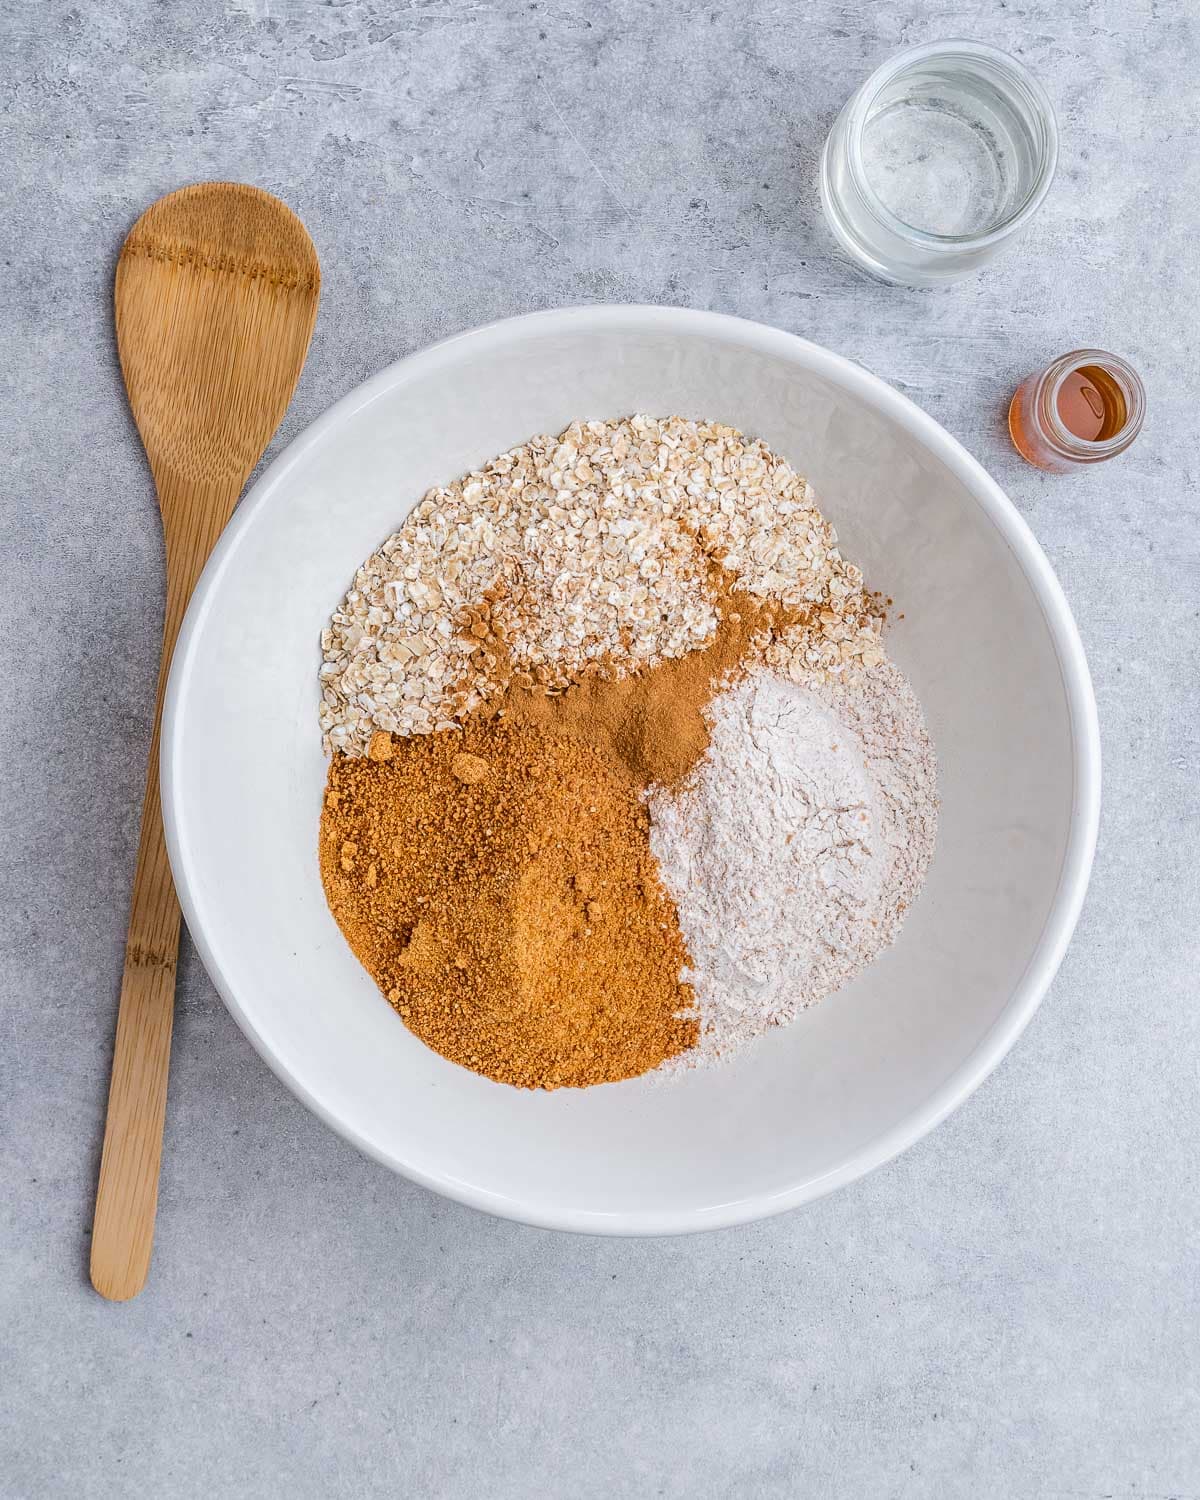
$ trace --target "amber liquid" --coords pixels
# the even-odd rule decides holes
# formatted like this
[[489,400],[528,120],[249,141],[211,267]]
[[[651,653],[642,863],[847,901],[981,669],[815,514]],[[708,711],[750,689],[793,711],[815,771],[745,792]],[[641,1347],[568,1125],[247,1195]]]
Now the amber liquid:
[[1031,396],[1037,377],[1033,375],[1018,388],[1012,399],[1008,415],[1009,429],[1012,441],[1018,452],[1030,463],[1043,468],[1051,467],[1052,457],[1040,433],[1031,420]]
[[1112,376],[1098,366],[1084,366],[1068,373],[1059,387],[1056,400],[1057,414],[1064,427],[1077,438],[1092,442],[1102,442],[1116,436],[1126,424],[1128,414],[1125,398],[1119,386]]
[[1100,365],[1083,365],[1066,373],[1057,388],[1055,415],[1065,432],[1071,435],[1080,450],[1073,454],[1061,452],[1062,437],[1054,443],[1046,429],[1044,414],[1037,411],[1037,392],[1041,377],[1033,374],[1019,387],[1012,400],[1009,412],[1009,429],[1015,447],[1027,461],[1041,468],[1056,472],[1066,472],[1076,463],[1088,461],[1084,455],[1087,444],[1105,442],[1120,435],[1130,421],[1130,410],[1125,392],[1114,376]]

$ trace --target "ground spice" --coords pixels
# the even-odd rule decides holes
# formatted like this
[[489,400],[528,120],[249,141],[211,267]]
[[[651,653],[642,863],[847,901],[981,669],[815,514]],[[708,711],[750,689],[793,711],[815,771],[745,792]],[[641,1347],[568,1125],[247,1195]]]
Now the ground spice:
[[566,734],[596,749],[639,790],[654,784],[673,787],[698,763],[708,746],[710,732],[703,710],[725,682],[734,677],[756,644],[764,645],[782,626],[802,623],[803,612],[785,609],[779,602],[729,588],[729,580],[716,571],[718,627],[707,643],[683,656],[632,672],[624,665],[613,669],[600,661],[577,682],[558,692],[510,681],[496,709],[507,723],[537,726],[551,733]]
[[524,1087],[582,1086],[636,1076],[695,1044],[699,1035],[691,988],[678,979],[688,960],[673,903],[661,885],[649,846],[647,813],[635,793],[600,753],[577,739],[527,723],[473,721],[464,730],[396,738],[358,759],[336,753],[331,761],[321,825],[320,860],[327,901],[348,943],[413,1032],[443,1055],[495,1080]]

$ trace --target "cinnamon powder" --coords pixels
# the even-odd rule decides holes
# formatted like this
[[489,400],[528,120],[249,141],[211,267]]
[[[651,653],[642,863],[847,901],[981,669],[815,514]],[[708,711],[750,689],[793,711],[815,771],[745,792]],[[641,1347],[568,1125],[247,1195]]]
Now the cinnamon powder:
[[675,784],[701,759],[710,739],[703,709],[743,660],[755,638],[771,629],[779,612],[778,603],[731,591],[718,599],[720,615],[716,631],[704,647],[640,670],[609,675],[602,663],[577,682],[556,693],[510,683],[497,708],[505,721],[570,736],[596,749],[636,787]]
[[[665,764],[663,716],[644,710],[645,731],[631,737],[614,724],[612,744],[628,744],[626,774],[574,734],[551,733],[536,721],[469,722],[465,730],[378,741],[367,759],[334,755],[329,772],[320,836],[321,872],[329,905],[351,947],[415,1035],[448,1058],[496,1080],[524,1087],[582,1086],[636,1076],[695,1044],[699,1035],[690,986],[679,980],[688,959],[674,905],[661,886],[649,847],[647,813],[626,778],[633,763]],[[571,722],[576,734],[584,729],[583,705]]]

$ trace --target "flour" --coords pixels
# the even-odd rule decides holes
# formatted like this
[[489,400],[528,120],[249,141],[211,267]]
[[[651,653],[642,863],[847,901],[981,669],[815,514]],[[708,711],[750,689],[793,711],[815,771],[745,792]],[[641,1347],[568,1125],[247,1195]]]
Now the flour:
[[682,787],[672,793],[658,788],[649,796],[652,846],[664,884],[675,900],[693,967],[687,972],[701,1012],[701,1040],[690,1061],[714,1061],[846,983],[894,939],[904,913],[920,889],[931,856],[936,825],[936,764],[918,704],[903,675],[886,659],[848,682],[789,681],[758,669],[716,697],[707,710],[712,739],[706,755]]

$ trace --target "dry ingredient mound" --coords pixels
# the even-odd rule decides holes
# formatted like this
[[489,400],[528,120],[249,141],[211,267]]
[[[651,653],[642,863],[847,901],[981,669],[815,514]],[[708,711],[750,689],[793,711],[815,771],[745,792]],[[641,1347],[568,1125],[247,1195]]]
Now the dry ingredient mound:
[[352,949],[414,1033],[445,1056],[496,1080],[526,1087],[580,1086],[721,1059],[846,982],[891,941],[924,879],[936,828],[935,759],[915,697],[880,645],[885,607],[842,553],[805,480],[764,444],[720,423],[640,417],[573,423],[556,437],[538,436],[425,498],[362,567],[322,635],[320,726],[331,761],[320,839],[326,898]]
[[473,722],[466,729],[397,739],[377,730],[364,757],[334,756],[329,770],[320,837],[321,872],[330,908],[353,951],[413,1032],[442,1055],[499,1082],[530,1088],[576,1087],[633,1077],[696,1045],[698,1027],[691,989],[680,977],[688,961],[673,902],[661,886],[649,847],[647,810],[605,759],[578,741],[527,726]]
[[651,796],[651,843],[663,882],[676,900],[702,1022],[697,1062],[724,1059],[740,1046],[842,986],[892,942],[924,879],[933,850],[937,811],[935,760],[919,706],[904,676],[886,659],[845,682],[794,682],[757,669],[712,700],[707,710],[712,738],[704,758],[675,793],[659,787]]
[[610,421],[574,422],[556,437],[538,436],[447,486],[430,490],[401,527],[365,562],[322,635],[320,723],[326,750],[363,756],[376,729],[409,736],[451,728],[508,687],[562,690],[599,663],[609,677],[639,672],[710,643],[721,619],[714,569],[734,581],[743,594],[802,612],[804,623],[782,633],[770,646],[771,665],[786,674],[794,665],[833,674],[878,660],[881,609],[865,591],[859,569],[845,560],[806,480],[763,443],[717,422],[636,416]]

